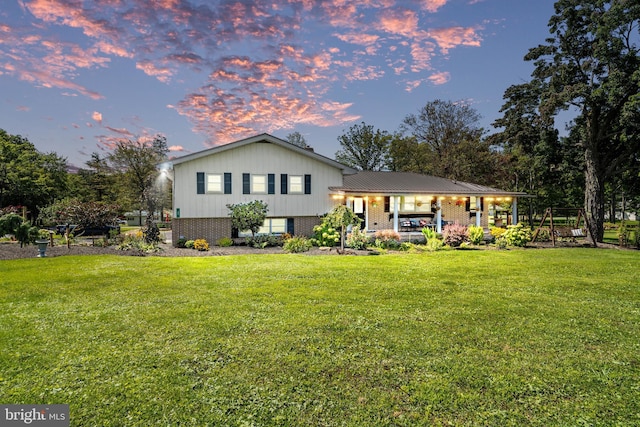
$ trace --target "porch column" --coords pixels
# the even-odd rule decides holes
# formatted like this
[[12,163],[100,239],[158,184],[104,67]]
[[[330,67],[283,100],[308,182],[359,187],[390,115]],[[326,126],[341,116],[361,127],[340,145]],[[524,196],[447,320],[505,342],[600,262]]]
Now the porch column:
[[436,229],[437,233],[442,233],[442,202],[440,198],[438,198],[437,201],[436,223]]
[[363,205],[365,217],[365,228],[364,226],[365,231],[368,231],[369,229],[369,198],[370,197],[366,196],[363,199]]
[[394,199],[394,210],[393,215],[394,213],[393,220],[393,228],[395,232],[398,232],[399,228],[399,221],[398,214],[400,198],[399,196],[392,196]]
[[476,197],[476,208],[475,206],[476,214],[476,226],[479,227],[481,226],[481,218],[482,214],[481,207],[481,199],[480,197]]
[[514,197],[512,203],[512,221],[513,225],[516,225],[518,222],[518,214],[517,203],[517,199],[518,198]]

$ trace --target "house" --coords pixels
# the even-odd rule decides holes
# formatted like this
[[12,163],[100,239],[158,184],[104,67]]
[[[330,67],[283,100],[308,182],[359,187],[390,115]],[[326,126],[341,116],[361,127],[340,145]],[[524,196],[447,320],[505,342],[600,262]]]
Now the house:
[[182,236],[188,239],[204,238],[213,243],[221,237],[234,237],[242,234],[232,228],[227,205],[261,200],[268,205],[268,217],[261,232],[310,235],[314,226],[320,222],[320,217],[332,209],[336,203],[329,191],[329,187],[342,185],[344,174],[354,174],[355,170],[310,150],[299,147],[266,133],[178,158],[173,160],[173,207],[172,236],[174,243]]
[[399,231],[430,226],[440,231],[443,225],[449,222],[487,226],[501,220],[509,220],[500,216],[498,208],[506,203],[511,205],[514,217],[517,217],[517,198],[526,194],[499,190],[494,188],[413,173],[358,171],[308,149],[302,148],[267,134],[256,136],[173,159],[173,207],[172,238],[175,243],[181,237],[192,239],[203,238],[212,243],[223,237],[243,237],[242,231],[233,230],[227,205],[261,200],[268,205],[267,218],[260,232],[312,235],[314,226],[321,222],[321,217],[338,204],[347,204],[361,217],[366,230],[392,229]]

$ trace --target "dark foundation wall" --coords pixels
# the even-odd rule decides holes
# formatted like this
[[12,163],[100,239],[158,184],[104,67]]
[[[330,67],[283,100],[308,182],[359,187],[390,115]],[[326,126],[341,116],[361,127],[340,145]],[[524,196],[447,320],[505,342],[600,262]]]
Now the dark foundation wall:
[[[182,236],[188,240],[205,239],[210,245],[214,245],[218,239],[225,237],[232,237],[231,218],[174,218],[172,221],[172,242],[174,247]],[[321,218],[314,216],[312,217],[294,217],[294,234],[302,236],[311,236],[313,233],[313,227],[321,223]]]

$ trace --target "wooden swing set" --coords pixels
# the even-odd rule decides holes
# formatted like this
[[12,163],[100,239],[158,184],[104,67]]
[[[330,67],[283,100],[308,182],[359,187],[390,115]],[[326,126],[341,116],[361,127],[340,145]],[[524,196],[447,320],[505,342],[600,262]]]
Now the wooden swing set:
[[[596,246],[596,241],[591,234],[590,228],[586,217],[583,210],[579,208],[555,208],[556,211],[577,211],[577,218],[575,224],[571,226],[562,226],[558,227],[554,226],[553,215],[553,208],[547,208],[544,214],[541,222],[539,226],[535,231],[532,238],[532,242],[535,242],[541,230],[546,229],[545,224],[546,219],[549,218],[549,230],[551,239],[555,248],[557,238],[568,239],[573,242],[577,242],[577,238],[583,238],[590,237],[594,247]],[[580,226],[581,221],[584,221],[584,227]]]

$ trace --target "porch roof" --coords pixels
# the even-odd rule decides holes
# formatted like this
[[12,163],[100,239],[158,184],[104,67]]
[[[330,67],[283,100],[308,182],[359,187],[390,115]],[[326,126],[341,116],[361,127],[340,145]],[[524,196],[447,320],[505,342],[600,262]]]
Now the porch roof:
[[364,194],[387,195],[412,194],[453,195],[480,196],[504,196],[519,197],[526,196],[526,193],[506,191],[482,185],[408,172],[372,171],[362,171],[349,175],[343,175],[343,185],[330,187],[331,191],[340,194]]

